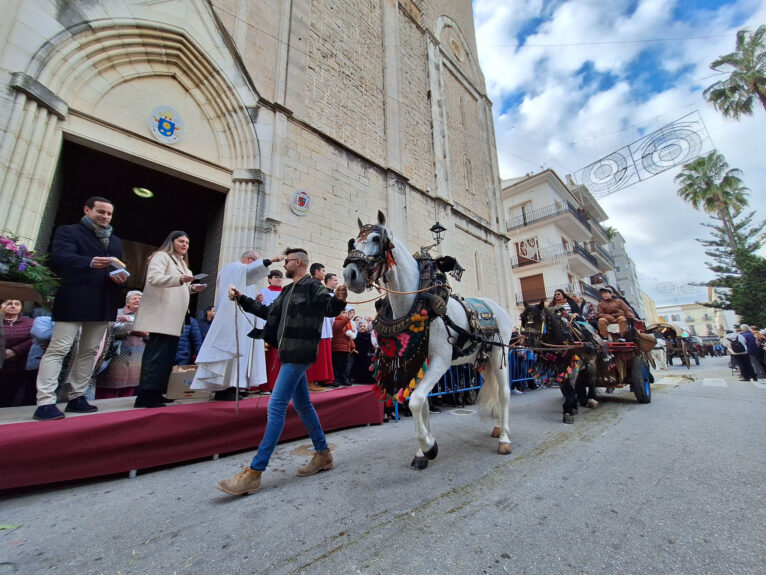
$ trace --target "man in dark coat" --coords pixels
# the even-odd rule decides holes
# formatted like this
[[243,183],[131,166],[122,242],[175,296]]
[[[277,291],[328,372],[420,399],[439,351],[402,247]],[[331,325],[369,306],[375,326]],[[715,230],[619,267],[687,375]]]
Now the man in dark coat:
[[78,224],[60,226],[56,231],[52,246],[51,265],[61,278],[61,285],[56,293],[52,313],[55,324],[51,341],[41,360],[37,380],[37,408],[33,418],[40,420],[62,419],[64,415],[56,406],[56,390],[63,361],[79,334],[77,353],[73,359],[70,375],[71,386],[65,411],[79,413],[97,411],[96,407],[88,403],[84,396],[93,371],[95,357],[109,322],[115,320],[118,307],[120,287],[126,282],[128,275],[122,269],[122,243],[112,232],[111,221],[114,207],[111,201],[103,197],[95,196],[88,199],[84,206],[84,216]]
[[217,487],[228,494],[239,495],[254,493],[260,488],[261,474],[266,468],[283,429],[287,407],[291,400],[312,441],[315,453],[310,463],[298,470],[298,476],[308,476],[333,467],[333,459],[314,407],[310,400],[306,371],[316,360],[324,317],[335,317],[344,309],[348,289],[344,286],[337,287],[333,297],[321,282],[307,274],[309,262],[307,252],[302,249],[287,249],[285,253],[284,265],[287,277],[294,282],[284,288],[270,307],[236,292],[232,294],[244,309],[265,320],[264,339],[269,345],[277,348],[281,366],[268,406],[267,426],[256,455],[250,465],[232,478],[219,481]]
[[766,379],[766,372],[760,361],[760,351],[754,335],[751,330],[750,326],[746,324],[741,324],[740,326],[741,334],[745,340],[746,343],[747,353],[754,372],[759,379]]

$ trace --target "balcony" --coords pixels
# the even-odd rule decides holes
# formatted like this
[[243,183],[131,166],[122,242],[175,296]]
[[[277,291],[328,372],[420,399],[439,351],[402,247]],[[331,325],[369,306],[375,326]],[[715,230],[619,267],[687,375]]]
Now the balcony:
[[597,303],[601,298],[599,289],[596,288],[582,281],[579,282],[580,290],[582,294],[596,300]]
[[588,243],[589,251],[599,259],[598,266],[601,271],[605,271],[610,269],[614,269],[616,264],[612,256],[600,245],[597,242],[593,241]]
[[575,239],[579,238],[585,240],[590,237],[591,225],[584,214],[568,201],[562,201],[538,209],[523,213],[511,219],[507,224],[507,231],[517,230],[544,222],[554,221],[568,234]]
[[570,271],[576,276],[581,277],[587,277],[599,271],[598,260],[582,245],[577,242],[569,242],[566,246],[567,259]]
[[609,242],[609,238],[606,231],[600,223],[595,220],[591,220],[590,223],[592,232],[597,242],[603,244]]
[[566,260],[569,264],[570,269],[575,276],[584,277],[589,276],[598,272],[598,260],[586,250],[585,247],[577,242],[569,242],[565,245],[561,244],[540,248],[534,259],[521,257],[514,255],[511,258],[511,267],[515,269],[526,266],[539,264],[546,265],[555,265]]
[[580,286],[573,284],[559,284],[561,285],[550,286],[543,289],[536,289],[528,290],[522,293],[516,293],[516,305],[522,305],[525,301],[530,304],[538,304],[543,298],[547,301],[552,300],[553,294],[556,290],[560,289],[568,294],[579,293],[577,288]]

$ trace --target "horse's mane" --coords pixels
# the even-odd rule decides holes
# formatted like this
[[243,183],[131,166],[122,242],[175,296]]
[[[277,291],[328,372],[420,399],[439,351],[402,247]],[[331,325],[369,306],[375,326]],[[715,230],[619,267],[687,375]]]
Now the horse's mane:
[[543,312],[546,317],[546,324],[547,330],[545,339],[547,339],[549,343],[556,345],[561,345],[565,339],[560,317],[552,308],[546,307]]
[[534,322],[541,325],[544,319],[546,327],[546,333],[541,337],[545,342],[556,345],[561,345],[565,338],[563,328],[560,317],[555,312],[553,308],[545,307],[529,306],[520,314],[520,318],[523,331],[530,313],[533,314]]

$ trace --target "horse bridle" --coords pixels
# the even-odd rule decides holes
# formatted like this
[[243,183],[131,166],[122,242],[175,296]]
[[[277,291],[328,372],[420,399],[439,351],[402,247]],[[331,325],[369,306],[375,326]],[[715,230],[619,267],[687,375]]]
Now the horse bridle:
[[[541,323],[539,329],[535,324],[534,319],[531,323],[525,319],[524,324],[523,322],[521,333],[525,338],[529,338],[531,344],[533,345],[546,334],[547,330],[545,310],[541,310]],[[523,313],[526,314],[526,318],[530,318],[531,312],[527,310]]]
[[[367,224],[362,227],[359,234],[355,240],[350,240],[348,254],[343,263],[343,268],[352,263],[356,264],[360,272],[365,276],[365,286],[370,287],[392,267],[395,263],[391,252],[394,248],[393,244],[385,227],[379,225]],[[380,237],[380,249],[377,254],[368,256],[354,247],[356,242],[365,241],[372,232],[377,232]]]

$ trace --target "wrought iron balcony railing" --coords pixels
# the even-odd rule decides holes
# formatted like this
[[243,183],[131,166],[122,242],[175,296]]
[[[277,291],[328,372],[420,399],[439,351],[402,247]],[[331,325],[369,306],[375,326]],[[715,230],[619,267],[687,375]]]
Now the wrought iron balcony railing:
[[584,295],[586,295],[597,300],[600,300],[600,290],[582,281],[579,282],[581,291]]
[[575,217],[586,229],[591,230],[591,225],[585,215],[572,204],[567,201],[561,201],[541,208],[524,213],[511,219],[507,224],[507,231],[526,226],[547,219],[552,218],[561,214],[568,213]]
[[516,305],[522,305],[525,301],[530,304],[538,304],[543,298],[547,301],[551,301],[555,291],[560,289],[564,291],[568,294],[578,293],[578,285],[574,284],[562,284],[558,285],[550,286],[544,288],[527,290],[516,294]]
[[516,268],[540,263],[545,264],[553,263],[558,258],[564,258],[570,255],[578,255],[590,263],[596,268],[598,268],[598,260],[583,246],[577,242],[568,242],[568,245],[560,244],[539,248],[536,254],[531,257],[525,257],[514,254],[511,258],[511,264],[512,268]]

